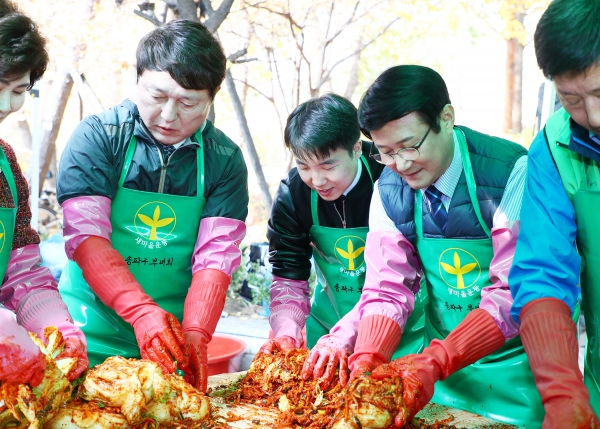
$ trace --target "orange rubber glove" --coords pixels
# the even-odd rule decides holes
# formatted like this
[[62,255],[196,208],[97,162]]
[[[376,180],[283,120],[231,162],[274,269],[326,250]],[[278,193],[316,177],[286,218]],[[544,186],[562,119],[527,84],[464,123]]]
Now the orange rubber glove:
[[549,298],[542,298],[530,302],[524,306],[520,314],[521,325],[520,334],[546,413],[543,423],[543,429],[555,429],[564,428],[577,429],[600,428],[600,422],[591,407],[588,392],[578,365],[578,345],[575,325],[571,318],[571,311],[565,303],[557,299]]
[[383,379],[391,377],[401,377],[403,385],[403,406],[395,418],[394,425],[398,427],[404,427],[432,398],[436,381],[445,379],[455,372],[471,364],[493,352],[505,344],[504,336],[489,313],[481,309],[475,309],[443,340],[433,340],[427,348],[420,354],[409,355],[377,367],[370,375],[375,379]]
[[370,372],[379,365],[389,362],[401,338],[402,332],[398,324],[390,318],[380,315],[369,315],[360,320],[358,327],[358,334],[353,356],[349,358],[350,377],[350,381],[354,380],[357,376],[366,372]]
[[291,336],[285,335],[277,337],[267,340],[258,351],[266,354],[273,354],[276,350],[287,351],[296,348],[302,348],[302,341],[295,338]]
[[185,357],[180,369],[184,370],[186,381],[202,392],[207,392],[208,365],[207,346],[211,340],[225,304],[226,294],[230,281],[229,276],[220,270],[212,269],[203,269],[196,272],[193,276],[191,285],[185,301],[184,310],[183,330],[185,337]]
[[186,343],[180,323],[176,317],[160,308],[144,290],[134,277],[120,253],[114,249],[108,240],[98,237],[90,237],[78,246],[74,254],[74,260],[82,270],[85,279],[91,288],[102,301],[106,305],[114,310],[119,316],[132,325],[136,336],[142,358],[151,360],[157,363],[165,373],[171,373],[176,369],[173,360],[182,361],[184,357],[182,347]]

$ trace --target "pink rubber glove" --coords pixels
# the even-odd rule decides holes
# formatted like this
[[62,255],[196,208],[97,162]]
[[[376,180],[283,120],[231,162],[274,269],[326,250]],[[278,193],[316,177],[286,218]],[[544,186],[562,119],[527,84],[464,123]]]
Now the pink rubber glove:
[[320,339],[310,353],[302,369],[302,378],[307,381],[311,376],[316,379],[320,379],[320,388],[325,391],[330,385],[339,366],[339,371],[340,385],[345,386],[348,382],[348,358],[351,352],[346,341],[332,334],[327,334]]
[[401,338],[402,332],[399,325],[393,320],[385,316],[379,315],[367,316],[360,320],[358,327],[358,336],[354,350],[354,354],[349,358],[349,367],[351,371],[350,378],[350,382],[359,375],[371,371],[381,364],[389,362]]
[[287,351],[296,348],[302,348],[302,341],[290,336],[280,336],[275,338],[267,340],[260,349],[259,352],[267,354],[273,354],[276,350]]
[[370,374],[373,379],[383,379],[391,377],[400,377],[403,384],[403,406],[395,417],[394,426],[400,428],[405,426],[432,398],[436,381],[445,379],[455,372],[473,363],[498,349],[505,343],[504,336],[489,313],[484,310],[476,309],[469,314],[444,340],[434,340],[419,354],[408,355],[378,367]]
[[12,312],[4,308],[0,308],[0,381],[21,384],[27,383],[34,387],[40,383],[43,377],[43,372],[46,365],[45,357],[35,343],[33,342],[24,328],[17,324]]
[[321,337],[315,346],[311,351],[303,367],[302,374],[303,379],[306,380],[312,376],[316,379],[321,379],[321,389],[324,390],[330,386],[335,375],[335,371],[339,368],[339,380],[342,387],[348,383],[348,358],[355,345],[359,321],[358,304],[335,324],[328,334]]
[[97,237],[89,237],[76,248],[74,255],[74,259],[81,269],[84,277],[91,288],[102,301],[106,305],[111,308],[128,323],[132,325],[139,345],[142,358],[151,360],[157,363],[165,373],[171,373],[176,369],[173,360],[182,361],[183,355],[182,346],[186,343],[181,326],[175,316],[161,309],[144,291],[130,271],[122,256],[118,253],[106,239]]
[[184,304],[184,312],[183,329],[185,336],[185,357],[180,368],[186,373],[185,380],[202,392],[207,392],[208,364],[207,345],[211,340],[224,307],[227,290],[230,282],[229,276],[220,270],[212,269],[203,269],[193,274],[192,283]]

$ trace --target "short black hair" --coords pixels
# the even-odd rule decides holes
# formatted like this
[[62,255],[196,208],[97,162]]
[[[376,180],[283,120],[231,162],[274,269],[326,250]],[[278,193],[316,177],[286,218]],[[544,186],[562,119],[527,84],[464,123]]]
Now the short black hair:
[[563,74],[579,75],[590,67],[600,62],[600,0],[553,0],[543,14],[536,28],[534,39],[535,50],[538,64],[545,77],[550,79]]
[[208,89],[212,98],[225,78],[226,66],[226,58],[222,47],[218,40],[214,37],[202,23],[186,20],[174,20],[148,33],[140,42],[136,52],[138,80],[145,70],[166,71],[182,87],[186,89],[201,90]]
[[342,148],[352,153],[354,144],[360,140],[360,131],[357,118],[357,109],[350,101],[339,95],[330,93],[317,98],[311,99],[299,105],[288,117],[284,134],[285,145],[297,158],[315,158],[319,160],[327,158],[332,152]]
[[41,78],[46,69],[49,59],[46,49],[46,41],[39,31],[37,25],[28,17],[19,11],[15,4],[7,0],[0,0],[0,78],[9,81],[21,78],[28,72],[30,73],[30,82],[29,89]]
[[450,98],[445,82],[437,72],[430,68],[417,65],[399,65],[388,69],[381,74],[367,90],[361,100],[358,111],[359,120],[361,131],[370,138],[370,131],[380,129],[390,122],[396,120],[414,112],[436,133],[440,133],[439,117],[445,105],[450,104]]

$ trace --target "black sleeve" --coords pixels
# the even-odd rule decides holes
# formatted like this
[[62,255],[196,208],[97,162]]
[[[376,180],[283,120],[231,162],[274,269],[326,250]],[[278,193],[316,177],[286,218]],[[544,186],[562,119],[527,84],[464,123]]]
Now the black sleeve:
[[220,178],[206,195],[207,199],[202,218],[217,217],[223,217],[245,221],[248,213],[249,194],[248,193],[248,174],[247,167],[240,149],[236,147],[234,153],[228,158],[227,162],[222,171]]
[[312,251],[310,234],[301,221],[294,197],[287,182],[283,179],[275,196],[270,219],[268,223],[267,235],[269,242],[269,252],[273,275],[294,280],[308,280],[310,276]]
[[[110,125],[104,126],[97,116],[91,116],[84,119],[76,128],[69,140],[61,156],[57,177],[57,193],[59,204],[71,198],[81,196],[103,196],[113,199],[117,191],[119,177],[122,165],[122,156],[114,156],[124,148],[115,143],[115,135],[108,135],[107,128],[114,128]],[[126,131],[131,135],[133,127]],[[120,165],[116,165],[118,159]]]

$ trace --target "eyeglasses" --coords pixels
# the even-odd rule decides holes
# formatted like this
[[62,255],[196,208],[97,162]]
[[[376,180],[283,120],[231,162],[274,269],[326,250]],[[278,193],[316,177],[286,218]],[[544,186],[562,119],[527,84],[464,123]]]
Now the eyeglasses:
[[385,154],[381,153],[373,154],[372,151],[375,145],[373,144],[370,151],[369,156],[379,163],[386,165],[393,165],[396,161],[396,155],[402,158],[407,161],[414,161],[419,158],[420,154],[419,149],[422,145],[427,137],[432,127],[430,126],[423,138],[417,143],[413,146],[401,149],[394,153]]

